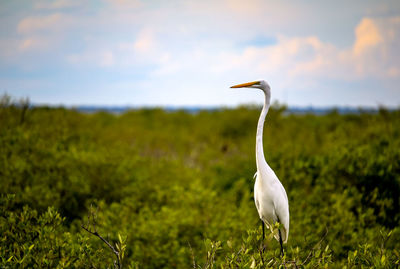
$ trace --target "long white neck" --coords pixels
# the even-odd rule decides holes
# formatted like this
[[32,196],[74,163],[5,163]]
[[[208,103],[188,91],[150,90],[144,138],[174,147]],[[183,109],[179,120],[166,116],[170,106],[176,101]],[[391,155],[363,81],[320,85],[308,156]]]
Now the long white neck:
[[266,165],[268,166],[265,160],[263,146],[263,130],[265,119],[269,109],[270,105],[270,96],[265,95],[265,101],[258,121],[256,139],[256,156],[257,170],[259,171],[263,169]]

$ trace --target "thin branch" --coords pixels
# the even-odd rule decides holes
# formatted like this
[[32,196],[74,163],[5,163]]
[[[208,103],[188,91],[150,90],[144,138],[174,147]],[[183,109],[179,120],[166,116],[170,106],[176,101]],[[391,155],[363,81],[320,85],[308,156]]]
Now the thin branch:
[[193,268],[196,269],[196,264],[195,259],[194,252],[189,241],[187,241],[190,249],[192,258]]
[[326,226],[326,231],[322,238],[320,240],[312,249],[306,258],[302,263],[301,265],[304,265],[307,261],[312,255],[313,251],[318,247],[316,246],[319,246],[326,237],[328,233],[328,229]]
[[81,226],[82,228],[91,234],[96,236],[102,240],[113,252],[117,257],[118,258],[119,256],[119,252],[105,239],[96,231],[94,232],[91,231],[82,225]]
[[[122,268],[122,266],[120,262],[121,258],[121,253],[114,248],[109,242],[98,233],[96,225],[96,221],[97,217],[98,207],[96,208],[96,212],[93,212],[91,204],[87,223],[85,227],[82,223],[81,228],[82,228],[89,233],[99,238],[109,247],[116,257],[117,258],[113,262],[115,268]],[[91,231],[90,226],[92,226],[92,230]],[[92,220],[89,219],[91,218]]]
[[259,253],[261,260],[261,265],[264,266],[264,262],[263,255],[265,248],[265,246],[263,245],[263,241],[259,247]]

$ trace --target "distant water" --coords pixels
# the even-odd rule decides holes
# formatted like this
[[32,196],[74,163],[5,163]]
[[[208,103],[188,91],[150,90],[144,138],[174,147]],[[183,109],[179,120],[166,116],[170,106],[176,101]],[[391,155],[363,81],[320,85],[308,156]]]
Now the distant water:
[[[75,106],[71,108],[80,112],[87,113],[94,113],[103,111],[106,112],[120,114],[125,112],[129,110],[148,109],[157,108],[172,112],[181,110],[190,113],[197,113],[201,111],[214,111],[224,109],[231,109],[230,107],[212,106],[205,107],[199,106],[193,106],[175,107],[171,106],[161,107],[143,107],[121,106],[95,106],[86,105],[82,106]],[[378,108],[364,107],[357,108],[353,107],[315,107],[309,106],[307,107],[290,107],[286,108],[285,113],[290,114],[308,114],[323,115],[329,113],[336,112],[340,114],[349,114],[372,113],[376,113],[380,110]]]
[[125,112],[129,110],[150,109],[160,109],[173,112],[174,111],[184,111],[190,113],[197,113],[200,111],[204,110],[209,111],[213,111],[221,109],[221,107],[216,107],[218,106],[212,107],[201,107],[195,106],[175,107],[171,106],[161,107],[153,106],[155,107],[147,107],[125,106],[73,106],[75,107],[71,107],[71,108],[80,112],[89,113],[101,112],[101,111],[120,114]]

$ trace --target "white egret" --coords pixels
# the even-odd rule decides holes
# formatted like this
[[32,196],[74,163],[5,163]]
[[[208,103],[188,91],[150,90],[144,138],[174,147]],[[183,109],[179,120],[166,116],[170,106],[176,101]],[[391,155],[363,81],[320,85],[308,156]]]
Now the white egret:
[[288,198],[285,190],[275,173],[270,167],[266,161],[264,156],[263,145],[263,132],[264,122],[270,106],[270,101],[271,95],[270,86],[263,80],[261,80],[232,86],[231,88],[257,88],[263,90],[265,97],[265,101],[258,121],[256,137],[256,159],[257,171],[255,175],[254,195],[255,203],[260,218],[262,222],[263,238],[264,240],[264,224],[273,232],[274,223],[281,223],[280,228],[274,236],[279,242],[281,247],[281,253],[283,256],[283,246],[282,244],[287,242],[289,233],[289,209]]

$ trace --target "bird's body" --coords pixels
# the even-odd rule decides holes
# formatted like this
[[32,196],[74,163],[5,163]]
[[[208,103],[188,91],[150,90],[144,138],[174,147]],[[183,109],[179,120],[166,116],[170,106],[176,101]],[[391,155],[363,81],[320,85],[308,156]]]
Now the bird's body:
[[[254,187],[254,197],[257,210],[259,214],[260,219],[265,223],[266,227],[273,231],[273,226],[277,221],[283,225],[282,229],[281,238],[283,243],[287,242],[289,231],[289,220],[288,199],[284,188],[276,176],[272,169],[268,167],[270,171],[268,172],[272,175],[266,177],[261,174],[257,173],[257,175]],[[274,234],[275,238],[279,241],[279,234]],[[276,201],[278,201],[285,201],[282,203]]]
[[265,102],[258,121],[256,139],[256,157],[257,171],[255,176],[256,178],[254,188],[254,197],[257,210],[260,218],[265,225],[273,232],[273,227],[275,223],[279,222],[282,226],[277,234],[274,234],[275,238],[281,243],[281,252],[283,253],[282,243],[287,243],[289,232],[289,209],[288,198],[285,190],[275,173],[266,162],[263,149],[263,131],[265,119],[270,106],[270,86],[264,81],[256,81],[254,82],[246,83],[233,86],[230,88],[239,88],[244,87],[261,89],[265,95]]

